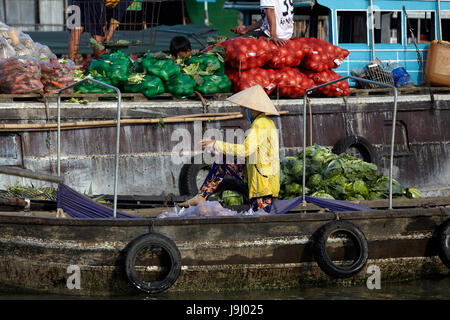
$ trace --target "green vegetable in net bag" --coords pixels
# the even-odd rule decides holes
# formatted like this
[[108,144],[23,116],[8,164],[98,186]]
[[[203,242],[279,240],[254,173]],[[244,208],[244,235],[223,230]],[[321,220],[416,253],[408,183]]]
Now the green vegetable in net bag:
[[172,78],[177,76],[180,72],[179,66],[171,59],[157,59],[151,56],[152,55],[148,55],[143,58],[141,64],[144,70],[148,73],[155,76],[161,78],[164,82],[168,82]]
[[120,51],[118,51],[111,54],[103,54],[99,60],[93,60],[88,68],[89,72],[96,72],[105,76],[109,77],[112,85],[116,86],[120,86],[126,83],[130,74],[130,69],[133,64],[132,59],[127,55]]
[[[90,81],[86,81],[78,85],[74,88],[74,92],[79,93],[90,93],[94,94],[94,93],[98,94],[107,93],[116,93],[116,91],[98,84]],[[91,77],[94,79],[100,81],[107,84],[111,85],[111,80],[107,77],[98,74]]]
[[170,80],[167,84],[167,90],[171,93],[177,97],[181,98],[182,97],[187,97],[193,95],[196,84],[192,77],[186,74],[182,73],[175,77],[171,79]]
[[244,201],[243,195],[238,192],[230,190],[226,190],[222,192],[221,202],[223,206],[243,205]]
[[141,76],[143,77],[133,81],[133,76],[131,76],[126,84],[125,84],[124,88],[125,92],[140,93],[144,94],[147,98],[151,98],[159,95],[165,92],[163,83],[161,79],[155,76],[149,75],[145,75],[137,74],[136,76]]
[[217,72],[219,72],[223,73],[224,71],[224,64],[220,62],[217,56],[216,55],[204,53],[204,54],[197,56],[193,56],[189,58],[186,62],[186,65],[197,64],[199,65],[199,69],[204,72],[208,74],[213,74]]
[[209,76],[204,76],[203,78],[203,82],[202,84],[197,86],[196,90],[203,94],[212,94],[222,92],[230,92],[231,84],[231,82],[227,75],[223,74],[217,74]]

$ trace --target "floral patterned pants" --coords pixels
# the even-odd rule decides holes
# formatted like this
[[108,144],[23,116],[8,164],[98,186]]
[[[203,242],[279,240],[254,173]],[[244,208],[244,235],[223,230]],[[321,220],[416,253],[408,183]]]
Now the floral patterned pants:
[[[245,184],[244,179],[246,164],[220,164],[214,163],[211,168],[202,186],[199,191],[199,194],[205,198],[208,198],[211,194],[215,192],[227,173],[240,182]],[[250,205],[254,212],[262,209],[267,212],[270,213],[271,208],[273,200],[273,196],[264,196],[260,197],[256,197],[249,199]]]

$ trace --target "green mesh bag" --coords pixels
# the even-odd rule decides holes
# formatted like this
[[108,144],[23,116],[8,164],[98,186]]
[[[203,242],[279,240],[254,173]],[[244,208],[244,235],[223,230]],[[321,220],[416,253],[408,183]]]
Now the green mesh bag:
[[214,74],[216,75],[208,76],[204,76],[203,78],[203,82],[201,85],[197,85],[196,90],[202,94],[211,94],[223,92],[230,92],[231,84],[232,84],[230,80],[227,75],[223,74]]
[[185,97],[192,96],[193,95],[196,84],[192,77],[187,74],[183,73],[180,73],[179,75],[171,79],[170,80],[167,84],[167,90],[175,96],[181,98],[181,97]]
[[143,58],[141,64],[143,68],[147,73],[158,77],[164,81],[167,82],[173,77],[177,76],[180,72],[179,66],[171,59],[157,59],[149,55]]
[[128,82],[124,87],[125,92],[138,93],[142,93],[148,98],[155,97],[165,92],[163,83],[161,79],[155,76],[149,75],[145,75],[145,78],[139,83],[132,83]]

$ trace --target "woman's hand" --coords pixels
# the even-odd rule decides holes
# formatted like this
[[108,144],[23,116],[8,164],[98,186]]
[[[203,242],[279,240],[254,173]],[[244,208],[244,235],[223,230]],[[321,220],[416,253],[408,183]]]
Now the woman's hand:
[[204,139],[200,141],[202,148],[203,149],[207,149],[205,148],[211,147],[213,146],[215,141],[211,139]]

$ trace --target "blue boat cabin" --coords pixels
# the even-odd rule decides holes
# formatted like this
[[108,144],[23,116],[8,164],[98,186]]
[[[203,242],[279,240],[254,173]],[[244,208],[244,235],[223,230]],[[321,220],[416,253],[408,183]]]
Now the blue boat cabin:
[[[351,75],[352,71],[363,69],[374,60],[379,60],[385,67],[389,62],[399,63],[407,70],[416,85],[424,84],[424,76],[420,59],[425,64],[430,41],[442,39],[450,42],[450,0],[433,1],[429,0],[422,1],[372,0],[354,0],[350,1],[322,0],[294,0],[294,17],[295,21],[294,36],[305,37],[315,37],[329,42],[335,45],[349,50],[350,54],[341,66],[334,70],[343,76]],[[225,2],[224,8],[238,10],[242,13],[242,23],[248,25],[260,18],[259,0],[242,2],[234,1]]]

